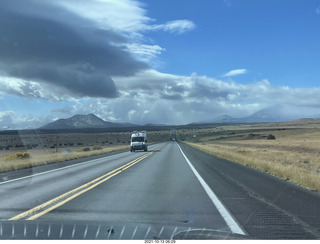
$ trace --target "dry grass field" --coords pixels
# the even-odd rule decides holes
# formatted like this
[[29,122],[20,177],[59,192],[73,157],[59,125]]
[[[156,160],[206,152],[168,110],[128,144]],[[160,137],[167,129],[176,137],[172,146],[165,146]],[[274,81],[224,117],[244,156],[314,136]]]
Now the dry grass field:
[[[118,146],[113,146],[103,147],[99,150],[81,151],[77,148],[69,149],[61,149],[57,152],[54,150],[36,149],[26,150],[25,152],[29,154],[30,156],[26,158],[18,158],[14,157],[18,152],[11,151],[11,155],[1,158],[0,163],[0,172],[4,172],[8,171],[15,170],[32,167],[52,163],[61,162],[74,159],[92,156],[103,154],[114,151],[121,150],[128,148],[128,146],[120,145]],[[8,157],[12,157],[8,159]]]
[[[58,162],[108,153],[114,151],[129,149],[129,147],[131,132],[106,132],[104,133],[74,133],[42,134],[28,134],[0,135],[0,172],[3,172],[36,166],[46,164]],[[147,131],[149,145],[150,144],[165,141],[169,139],[171,132],[170,130],[164,130],[160,131]]]
[[195,147],[219,157],[243,164],[291,181],[312,190],[320,191],[320,120],[301,120],[301,121],[281,123],[272,123],[250,124],[223,126],[208,129],[180,130],[177,131],[178,139],[183,141]]

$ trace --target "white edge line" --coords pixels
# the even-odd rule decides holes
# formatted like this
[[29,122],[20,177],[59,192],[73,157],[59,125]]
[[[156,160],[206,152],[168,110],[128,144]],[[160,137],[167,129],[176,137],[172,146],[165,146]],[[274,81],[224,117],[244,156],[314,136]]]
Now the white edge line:
[[213,203],[223,218],[230,229],[233,233],[242,235],[246,235],[246,234],[236,221],[231,215],[230,213],[207,184],[193,166],[182,150],[178,143],[177,144],[181,152],[188,164],[206,192]]

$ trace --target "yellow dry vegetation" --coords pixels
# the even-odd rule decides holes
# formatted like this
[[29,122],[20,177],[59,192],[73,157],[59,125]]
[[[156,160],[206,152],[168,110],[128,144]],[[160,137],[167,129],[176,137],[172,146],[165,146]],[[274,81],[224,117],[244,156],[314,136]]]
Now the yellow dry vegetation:
[[3,160],[10,160],[21,159],[25,159],[30,157],[30,154],[27,152],[17,152],[14,154],[10,155],[3,158]]
[[22,158],[17,157],[17,154],[22,154],[18,152],[0,159],[0,172],[4,172],[8,171],[15,170],[37,166],[52,163],[61,162],[69,160],[99,155],[115,151],[123,150],[128,149],[128,145],[121,145],[117,146],[101,147],[98,151],[96,146],[92,146],[93,150],[88,151],[82,150],[77,151],[77,148],[73,151],[64,151],[56,152],[55,150],[51,151],[45,150],[38,150],[34,149],[27,153],[31,156]]
[[[312,190],[320,191],[320,121],[300,121],[289,123],[277,123],[228,126],[193,131],[187,136],[188,140],[185,140],[185,131],[182,137],[188,144],[199,149],[217,156],[223,158],[249,166],[293,182]],[[275,136],[276,140],[269,140],[267,139],[270,134]]]

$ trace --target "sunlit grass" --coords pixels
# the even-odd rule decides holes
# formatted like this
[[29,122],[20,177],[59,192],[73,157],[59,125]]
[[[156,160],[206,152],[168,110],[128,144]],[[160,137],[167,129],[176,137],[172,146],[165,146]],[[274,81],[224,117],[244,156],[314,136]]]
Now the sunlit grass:
[[[224,134],[216,134],[212,131],[210,136],[201,136],[200,130],[196,133],[196,137],[191,140],[187,140],[188,144],[199,149],[222,158],[242,164],[274,175],[280,178],[291,181],[312,190],[320,191],[320,124],[315,128],[310,128],[302,126],[293,130],[289,130],[276,128],[270,132],[270,128],[264,132],[262,127],[261,133],[253,133],[246,131],[244,134],[239,126],[238,128],[233,127],[231,131],[224,127]],[[273,134],[276,140],[267,140],[268,134]],[[211,130],[216,130],[217,128]]]
[[118,145],[120,146],[99,147],[95,146],[91,147],[87,147],[92,150],[81,150],[77,151],[78,149],[74,151],[65,151],[59,152],[43,150],[30,150],[29,154],[30,156],[26,158],[19,158],[15,155],[23,153],[24,152],[20,152],[9,155],[0,159],[0,172],[4,172],[8,171],[15,170],[37,166],[42,165],[70,160],[92,156],[94,156],[121,150],[128,149],[128,145]]

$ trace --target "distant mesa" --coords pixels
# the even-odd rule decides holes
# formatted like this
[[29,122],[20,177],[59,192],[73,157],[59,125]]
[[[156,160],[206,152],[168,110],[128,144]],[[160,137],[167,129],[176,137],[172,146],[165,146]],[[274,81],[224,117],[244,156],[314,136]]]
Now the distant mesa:
[[285,115],[284,109],[280,106],[272,106],[267,108],[266,108],[259,111],[247,117],[241,118],[233,118],[229,116],[223,116],[222,120],[220,120],[221,122],[240,123],[249,123],[270,122],[278,122],[289,121],[295,118],[290,116],[286,114]]
[[[198,122],[194,122],[193,124],[204,123],[254,123],[275,122],[284,122],[298,120],[302,121],[306,121],[319,120],[315,118],[308,118],[300,119],[299,115],[295,114],[284,106],[280,105],[275,105],[258,111],[249,116],[240,118],[235,118],[228,115],[223,115],[213,120],[207,121]],[[315,115],[315,117],[320,117],[316,115]]]
[[63,119],[59,119],[53,122],[46,124],[38,129],[45,130],[59,130],[64,129],[62,130],[75,129],[80,129],[101,128],[111,128],[130,127],[135,126],[134,124],[126,123],[119,123],[107,122],[93,114],[83,115],[78,114],[69,118]]

